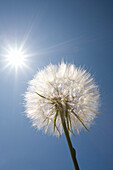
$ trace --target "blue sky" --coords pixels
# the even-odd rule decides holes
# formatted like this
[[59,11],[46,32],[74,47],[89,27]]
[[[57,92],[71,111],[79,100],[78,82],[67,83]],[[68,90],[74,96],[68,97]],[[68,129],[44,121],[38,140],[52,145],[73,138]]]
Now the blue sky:
[[[27,82],[32,79],[35,73],[50,63],[55,64],[60,63],[62,59],[66,62],[74,63],[77,66],[84,66],[94,77],[99,87],[101,98],[101,102],[100,113],[95,121],[95,124],[90,127],[90,132],[81,131],[81,133],[75,137],[72,137],[72,142],[77,152],[77,158],[81,170],[113,170],[113,97],[113,80],[112,76],[113,70],[113,2],[109,0],[98,1],[86,0],[80,0],[82,1],[74,0],[20,0],[20,1],[14,0],[0,0],[0,170],[49,170],[65,169],[64,170],[74,169],[64,134],[60,139],[53,136],[46,135],[32,127],[30,122],[23,113],[25,109],[23,103],[23,94],[27,88]],[[24,68],[20,69],[16,73],[14,68],[9,67],[5,68],[7,64],[4,60],[4,53],[8,46],[9,45],[13,47],[16,43],[19,46],[24,43],[24,48],[30,56],[27,64],[31,69]]]

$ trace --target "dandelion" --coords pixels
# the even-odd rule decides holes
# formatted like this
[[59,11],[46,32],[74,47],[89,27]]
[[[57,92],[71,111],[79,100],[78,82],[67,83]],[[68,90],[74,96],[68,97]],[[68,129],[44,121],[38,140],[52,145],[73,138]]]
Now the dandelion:
[[78,133],[83,127],[86,131],[92,123],[98,112],[99,100],[99,95],[98,88],[90,74],[85,70],[81,68],[77,68],[72,64],[66,64],[63,62],[59,65],[54,65],[50,64],[44,69],[38,72],[30,82],[27,91],[24,96],[25,98],[26,116],[32,120],[32,125],[36,127],[38,130],[42,129],[45,133],[48,132],[51,134],[58,136],[61,136],[64,131],[69,147],[74,165],[75,169],[79,169],[78,164],[76,158],[76,153],[72,145],[70,138],[70,134],[74,135],[75,129]]

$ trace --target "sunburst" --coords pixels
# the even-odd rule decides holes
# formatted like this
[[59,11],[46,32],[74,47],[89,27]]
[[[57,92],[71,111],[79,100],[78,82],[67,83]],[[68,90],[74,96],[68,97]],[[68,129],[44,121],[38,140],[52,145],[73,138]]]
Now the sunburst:
[[6,67],[8,67],[15,68],[16,72],[19,68],[22,69],[25,67],[28,67],[27,63],[28,61],[28,56],[30,55],[26,54],[26,51],[21,47],[18,48],[17,46],[7,46],[9,47],[4,50],[6,51],[4,55],[4,60],[6,64],[5,68]]

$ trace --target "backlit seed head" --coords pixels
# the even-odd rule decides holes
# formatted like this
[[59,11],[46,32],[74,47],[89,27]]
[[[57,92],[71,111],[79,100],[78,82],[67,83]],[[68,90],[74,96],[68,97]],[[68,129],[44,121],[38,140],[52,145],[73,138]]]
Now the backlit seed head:
[[26,116],[32,120],[32,125],[39,129],[43,129],[46,134],[47,130],[50,133],[58,136],[62,134],[63,130],[60,114],[62,115],[66,123],[67,128],[70,133],[74,134],[75,128],[79,132],[82,127],[86,129],[92,124],[95,117],[98,112],[99,100],[99,93],[98,88],[90,74],[86,72],[86,70],[80,68],[76,68],[76,66],[72,64],[66,64],[63,62],[59,65],[54,65],[50,64],[44,69],[38,72],[30,82],[27,91],[24,96],[25,98]]

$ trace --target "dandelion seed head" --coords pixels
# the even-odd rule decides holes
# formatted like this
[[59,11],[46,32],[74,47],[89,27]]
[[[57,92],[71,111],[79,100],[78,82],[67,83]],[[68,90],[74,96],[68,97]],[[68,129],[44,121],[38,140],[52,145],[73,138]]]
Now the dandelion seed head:
[[80,68],[76,68],[76,66],[72,64],[66,64],[63,62],[59,65],[54,65],[50,64],[45,68],[37,73],[31,81],[29,81],[28,86],[27,92],[24,94],[26,111],[26,116],[32,120],[32,125],[36,127],[38,130],[42,129],[45,133],[48,132],[51,134],[58,136],[62,134],[63,133],[63,129],[60,116],[60,103],[63,108],[64,113],[62,113],[67,126],[68,126],[70,133],[73,133],[75,129],[79,134],[79,131],[84,127],[89,127],[93,122],[94,118],[95,118],[98,111],[99,103],[99,93],[98,88],[90,74],[91,73],[87,73],[84,69]]

